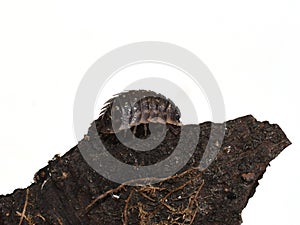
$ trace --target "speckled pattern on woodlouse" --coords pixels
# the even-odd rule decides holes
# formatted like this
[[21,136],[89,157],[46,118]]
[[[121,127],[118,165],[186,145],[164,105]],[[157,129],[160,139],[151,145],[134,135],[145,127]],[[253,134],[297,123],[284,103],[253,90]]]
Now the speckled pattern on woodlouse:
[[180,118],[181,114],[179,108],[169,99],[164,96],[153,91],[147,90],[129,90],[117,94],[106,102],[100,113],[100,118],[99,116],[100,123],[98,128],[101,133],[113,133],[143,124],[153,123],[170,124],[181,126]]

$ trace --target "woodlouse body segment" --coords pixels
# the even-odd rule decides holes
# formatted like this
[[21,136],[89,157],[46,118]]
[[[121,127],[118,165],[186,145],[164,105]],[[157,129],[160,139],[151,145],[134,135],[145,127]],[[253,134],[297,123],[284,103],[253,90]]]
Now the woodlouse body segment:
[[145,90],[128,90],[130,91],[125,91],[118,94],[113,97],[106,102],[100,113],[98,130],[102,133],[113,133],[143,124],[153,123],[170,124],[180,126],[182,125],[180,121],[181,114],[179,108],[169,99],[164,96],[153,91]]

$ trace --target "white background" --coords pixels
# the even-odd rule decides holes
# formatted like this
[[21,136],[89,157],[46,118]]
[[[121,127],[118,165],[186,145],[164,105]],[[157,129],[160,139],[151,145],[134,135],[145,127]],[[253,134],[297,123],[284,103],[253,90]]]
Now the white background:
[[[192,51],[209,67],[218,83],[223,94],[226,108],[226,118],[231,119],[249,114],[253,115],[259,120],[265,120],[279,124],[293,144],[289,147],[273,161],[262,179],[254,197],[249,202],[243,213],[244,225],[282,224],[299,225],[299,193],[300,187],[299,162],[299,132],[300,118],[298,77],[300,73],[299,61],[300,57],[300,2],[296,0],[248,1],[234,0],[222,1],[177,1],[173,0],[157,1],[110,1],[106,3],[98,1],[12,1],[0,2],[0,133],[0,194],[10,193],[16,188],[24,188],[29,185],[35,172],[42,167],[57,153],[63,154],[77,143],[73,130],[73,104],[77,88],[83,76],[88,69],[99,57],[112,50],[123,45],[139,41],[163,41],[173,43]],[[210,114],[204,112],[199,121],[211,120]]]

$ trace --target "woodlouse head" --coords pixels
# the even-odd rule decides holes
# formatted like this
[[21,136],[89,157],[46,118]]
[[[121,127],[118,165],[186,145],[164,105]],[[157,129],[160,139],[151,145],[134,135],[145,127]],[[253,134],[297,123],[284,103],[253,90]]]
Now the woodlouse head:
[[107,101],[101,111],[99,119],[98,118],[99,123],[98,130],[102,133],[112,133],[117,132],[121,130],[128,129],[134,126],[137,126],[141,124],[153,123],[170,124],[181,126],[182,125],[180,121],[181,114],[179,109],[171,100],[160,94],[147,90],[131,90],[123,92],[116,95],[112,98]]

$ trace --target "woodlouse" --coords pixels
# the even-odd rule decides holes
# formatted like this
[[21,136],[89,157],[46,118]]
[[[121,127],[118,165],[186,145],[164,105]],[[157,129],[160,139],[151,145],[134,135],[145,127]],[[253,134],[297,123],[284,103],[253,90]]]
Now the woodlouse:
[[129,90],[117,94],[106,102],[100,113],[98,130],[102,133],[114,133],[123,130],[129,129],[132,127],[136,127],[141,124],[157,123],[166,124],[172,124],[178,126],[182,125],[180,121],[181,114],[179,108],[169,99],[164,96],[153,91],[147,90]]

